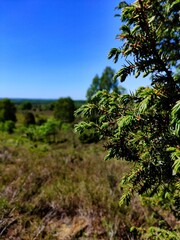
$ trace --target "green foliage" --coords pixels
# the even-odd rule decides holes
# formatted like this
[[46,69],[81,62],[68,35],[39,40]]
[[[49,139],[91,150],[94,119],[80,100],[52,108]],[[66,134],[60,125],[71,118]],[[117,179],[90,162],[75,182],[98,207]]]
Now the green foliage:
[[45,123],[39,126],[34,126],[32,125],[28,127],[25,131],[28,138],[33,141],[40,141],[51,142],[55,142],[56,140],[56,136],[59,131],[61,127],[61,122],[55,119],[51,118],[49,118]]
[[29,101],[24,101],[24,102],[20,104],[19,108],[22,110],[31,110],[32,108],[32,103]]
[[79,135],[79,139],[81,142],[82,143],[91,143],[98,142],[99,140],[99,136],[97,132],[97,131],[92,128],[93,129],[87,129],[84,131],[83,132],[83,133]]
[[[125,57],[132,55],[134,57],[134,63],[127,61],[128,65],[125,65],[114,77],[120,77],[123,82],[128,74],[138,75],[143,72],[145,75],[158,73],[166,71],[164,72],[169,73],[172,66],[178,67],[177,59],[179,58],[179,16],[178,9],[179,3],[173,4],[177,1],[152,1],[154,2],[138,0],[133,4],[119,4],[117,9],[121,10],[121,20],[126,23],[120,27],[121,33],[117,35],[117,39],[123,40],[123,45],[121,49],[113,48],[109,54],[109,58],[114,57],[115,61],[121,54]],[[152,81],[156,81],[157,78],[153,78]],[[168,78],[171,75],[167,74]]]
[[106,67],[102,74],[102,76],[100,77],[97,75],[93,78],[92,83],[88,90],[87,91],[86,95],[88,103],[90,101],[93,95],[97,92],[101,90],[107,90],[108,92],[112,92],[112,91],[120,93],[124,93],[125,91],[125,89],[121,86],[119,86],[117,79],[113,79],[113,78],[115,71],[109,67]]
[[16,110],[15,106],[9,99],[5,98],[5,99],[0,100],[0,121],[3,122],[10,120],[16,122]]
[[9,133],[13,133],[15,128],[15,122],[11,120],[7,120],[9,121],[1,122],[0,123],[0,131]]
[[9,120],[4,123],[4,127],[5,131],[9,133],[13,133],[15,128],[15,122],[11,120]]
[[165,239],[168,240],[179,240],[180,235],[175,231],[165,230],[161,228],[157,227],[150,227],[146,233],[144,230],[145,229],[133,227],[131,228],[131,232],[134,232],[136,236],[138,236],[139,239],[154,240],[154,239],[159,240]]
[[74,121],[74,117],[75,105],[73,100],[69,97],[65,98],[61,98],[55,103],[54,112],[54,117],[57,119],[62,120],[60,121],[65,122],[70,123]]
[[36,123],[35,120],[34,114],[31,112],[25,112],[24,115],[24,124],[25,126],[32,125]]
[[[179,220],[178,205],[180,201],[180,190],[179,186],[180,176],[180,155],[179,151],[180,129],[180,104],[179,100],[180,86],[179,61],[180,57],[179,48],[179,15],[178,11],[179,1],[161,1],[138,0],[132,4],[128,4],[124,2],[118,5],[117,9],[121,11],[120,18],[124,23],[120,29],[121,33],[117,35],[117,39],[123,41],[122,47],[118,49],[113,48],[109,54],[109,58],[114,57],[114,61],[117,62],[120,55],[126,58],[126,63],[114,76],[115,81],[118,77],[123,83],[129,75],[134,75],[135,78],[142,74],[145,76],[150,76],[152,81],[151,86],[146,88],[142,87],[132,94],[120,95],[106,91],[98,91],[92,98],[93,105],[87,104],[76,111],[76,116],[80,115],[84,117],[84,121],[75,127],[76,131],[82,133],[92,125],[97,132],[100,138],[106,141],[105,148],[109,151],[105,159],[117,158],[132,162],[134,166],[131,172],[123,177],[121,184],[124,189],[124,193],[121,198],[120,204],[129,203],[134,193],[144,196],[152,197],[161,192],[162,186],[167,186],[166,191],[168,196],[168,192],[173,200],[168,202],[161,196],[162,208],[164,203],[175,216]],[[98,121],[94,122],[90,121],[91,113],[95,110]],[[162,240],[164,236],[169,236],[168,232],[164,234],[167,229],[163,230],[159,235]],[[127,60],[129,56],[131,61]],[[171,194],[171,191],[177,194]]]
[[179,136],[180,134],[180,99],[179,102],[178,100],[172,110],[171,117],[172,121],[171,119],[171,122],[174,127],[174,131],[173,129],[175,135]]
[[46,119],[39,117],[37,117],[36,122],[37,125],[41,125],[45,123],[46,121]]

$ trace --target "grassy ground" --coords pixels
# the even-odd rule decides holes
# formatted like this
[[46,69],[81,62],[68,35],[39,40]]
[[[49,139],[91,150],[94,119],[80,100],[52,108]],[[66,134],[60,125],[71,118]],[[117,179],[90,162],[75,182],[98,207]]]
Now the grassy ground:
[[0,172],[2,173],[0,177],[0,212],[1,216],[0,235],[3,239],[65,239],[66,235],[73,236],[79,234],[89,239],[110,239],[111,234],[115,240],[115,235],[122,236],[125,240],[128,233],[129,223],[128,209],[119,209],[118,205],[118,201],[121,195],[121,190],[118,186],[118,182],[125,171],[129,168],[126,164],[113,160],[110,162],[104,162],[103,158],[105,154],[101,144],[84,145],[79,143],[77,139],[73,138],[70,132],[64,132],[60,139],[60,143],[52,145],[31,142],[24,138],[19,138],[15,136],[4,134],[1,135],[1,139],[2,145],[0,149]]
[[134,198],[130,207],[119,207],[118,202],[122,194],[122,190],[119,185],[119,181],[126,172],[130,170],[131,166],[122,161],[113,160],[106,162],[104,161],[105,151],[104,153],[103,143],[93,144],[81,144],[74,133],[72,129],[60,131],[57,143],[51,144],[30,141],[23,135],[1,133],[0,138],[1,145],[0,152],[0,239],[12,239],[16,240],[21,239],[27,240],[36,239],[55,239],[59,240],[76,239],[95,239],[99,240],[132,239],[136,238],[130,231],[131,226],[146,227],[159,222],[158,217],[154,218],[152,210],[141,205],[137,197]]

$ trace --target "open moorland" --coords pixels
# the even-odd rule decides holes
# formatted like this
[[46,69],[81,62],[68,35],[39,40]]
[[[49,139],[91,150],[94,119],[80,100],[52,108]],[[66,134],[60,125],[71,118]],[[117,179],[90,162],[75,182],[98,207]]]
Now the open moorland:
[[[126,162],[114,159],[110,161],[103,161],[106,154],[103,146],[104,142],[92,143],[82,143],[74,132],[74,123],[63,123],[56,129],[56,133],[46,138],[35,138],[28,134],[31,127],[24,124],[24,118],[26,110],[19,110],[15,113],[17,118],[16,127],[13,133],[9,133],[5,131],[1,131],[0,140],[1,141],[0,152],[0,239],[22,239],[26,240],[35,239],[56,239],[60,240],[73,239],[138,239],[136,232],[132,230],[134,226],[141,228],[147,228],[151,226],[157,226],[166,225],[170,228],[176,228],[176,222],[172,215],[168,212],[159,210],[156,206],[153,208],[148,203],[148,198],[144,202],[136,196],[133,199],[130,206],[119,207],[119,200],[122,194],[122,189],[119,183],[123,175],[129,171],[132,166]],[[40,118],[48,121],[53,115],[53,111],[40,111],[36,109],[30,111],[34,114],[36,122]]]

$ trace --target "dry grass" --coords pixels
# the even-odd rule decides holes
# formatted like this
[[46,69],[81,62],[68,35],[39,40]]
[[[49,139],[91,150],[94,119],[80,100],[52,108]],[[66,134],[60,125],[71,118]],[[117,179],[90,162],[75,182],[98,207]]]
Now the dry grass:
[[113,160],[106,162],[104,160],[105,153],[102,143],[85,145],[81,144],[71,130],[60,133],[58,144],[32,143],[25,138],[14,135],[1,134],[0,139],[1,143],[0,154],[0,239],[22,239],[26,240],[37,239],[57,239],[61,240],[74,239],[102,239],[106,240],[124,239],[122,240],[135,239],[129,229],[134,224],[139,227],[146,225],[146,220],[150,218],[150,214],[147,209],[141,206],[139,200],[135,198],[131,207],[119,207],[118,202],[121,196],[122,192],[121,188],[118,184],[123,175],[130,169],[130,165],[121,161]]

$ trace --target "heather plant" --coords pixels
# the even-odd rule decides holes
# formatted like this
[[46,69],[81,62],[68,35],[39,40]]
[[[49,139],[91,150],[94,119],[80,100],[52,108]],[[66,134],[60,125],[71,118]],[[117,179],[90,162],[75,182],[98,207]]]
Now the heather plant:
[[[73,146],[72,130],[69,132],[65,131],[67,138],[67,142],[55,143],[48,145],[48,151],[43,151],[42,147],[44,143],[38,142],[36,145],[27,139],[19,144],[16,144],[17,135],[0,135],[0,139],[2,143],[0,147],[0,168],[1,172],[0,199],[0,238],[5,239],[12,238],[33,239],[36,235],[36,239],[55,239],[59,236],[65,235],[67,239],[77,233],[72,231],[78,223],[77,234],[85,236],[90,240],[96,235],[99,240],[103,234],[103,239],[109,239],[109,235],[113,235],[115,239],[121,238],[126,239],[132,235],[126,226],[131,226],[128,219],[130,208],[125,211],[120,211],[117,201],[118,197],[121,193],[121,189],[114,189],[111,182],[117,182],[120,171],[127,171],[130,167],[123,163],[121,165],[114,160],[109,164],[104,164],[103,160],[104,152],[101,144],[82,145],[76,138],[76,147]],[[118,220],[112,225],[114,217]],[[117,173],[112,170],[118,169]],[[83,220],[86,224],[84,229]]]

